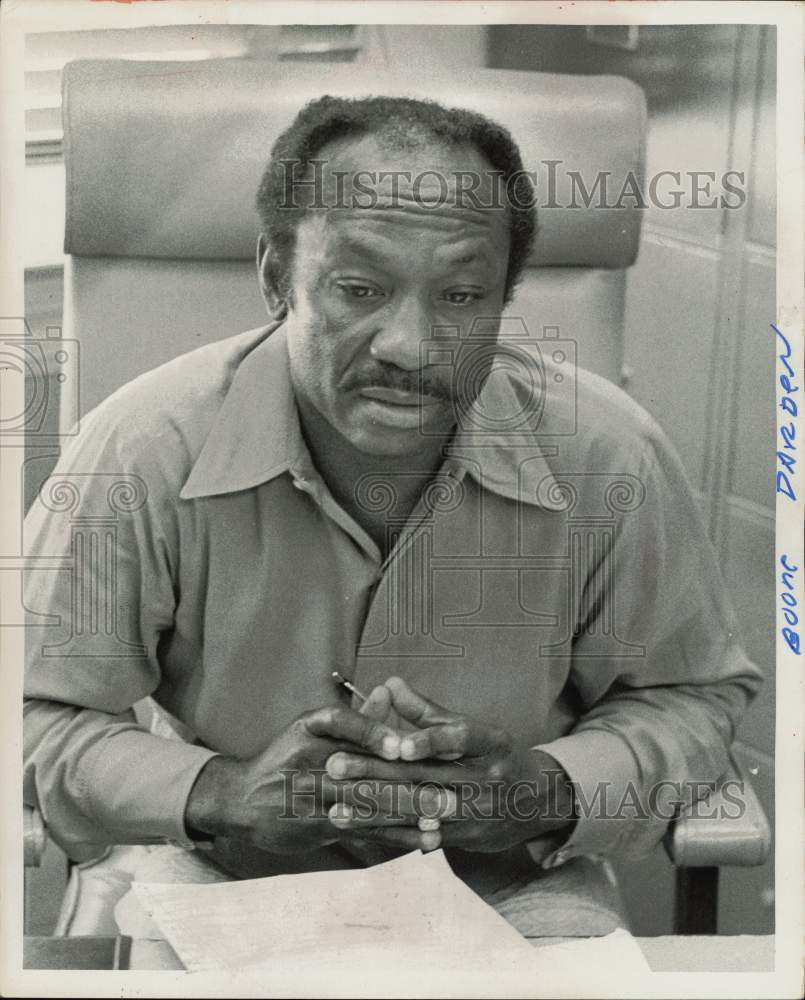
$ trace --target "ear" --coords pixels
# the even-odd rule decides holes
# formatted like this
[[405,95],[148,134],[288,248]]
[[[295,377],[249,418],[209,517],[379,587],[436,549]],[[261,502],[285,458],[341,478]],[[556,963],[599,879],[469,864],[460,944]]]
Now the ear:
[[271,319],[281,319],[287,314],[288,308],[286,297],[281,291],[279,283],[279,269],[276,257],[264,234],[260,233],[257,244],[257,268],[261,294]]

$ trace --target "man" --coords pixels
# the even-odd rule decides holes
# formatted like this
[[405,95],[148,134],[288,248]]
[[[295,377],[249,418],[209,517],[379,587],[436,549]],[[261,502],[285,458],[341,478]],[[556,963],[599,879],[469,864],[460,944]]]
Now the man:
[[[679,461],[649,417],[607,382],[580,374],[576,397],[562,392],[562,374],[531,352],[498,344],[499,322],[535,239],[532,191],[515,145],[506,131],[478,115],[405,99],[323,100],[307,106],[275,146],[257,198],[262,224],[257,260],[270,326],[200,349],[134,381],[92,412],[29,516],[29,553],[70,556],[74,572],[31,571],[26,584],[31,623],[26,685],[26,800],[40,807],[53,837],[77,857],[102,845],[213,844],[208,853],[192,855],[190,878],[227,878],[353,866],[403,851],[444,847],[455,870],[526,932],[600,933],[607,906],[586,912],[580,900],[607,881],[591,857],[650,850],[675,812],[723,773],[737,722],[760,681],[736,639],[735,622]],[[167,739],[139,724],[132,707],[147,695],[182,726],[183,740]],[[115,481],[130,493],[115,508],[115,534],[77,544],[75,526],[108,515]],[[371,695],[353,708],[332,681],[337,670]],[[571,886],[572,905],[545,906],[556,886]],[[577,429],[556,447],[550,427],[570,421]]]

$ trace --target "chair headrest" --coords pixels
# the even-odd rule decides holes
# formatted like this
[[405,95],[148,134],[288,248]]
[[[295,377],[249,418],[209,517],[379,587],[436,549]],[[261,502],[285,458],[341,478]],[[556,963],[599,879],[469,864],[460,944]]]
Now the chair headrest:
[[537,170],[539,232],[532,264],[623,268],[633,262],[638,249],[641,214],[630,197],[618,208],[585,207],[577,186],[575,208],[549,207],[549,171],[553,172],[556,206],[571,204],[571,172],[577,170],[589,192],[600,172],[608,172],[607,189],[618,197],[630,172],[641,182],[646,114],[642,90],[624,78],[562,75],[472,68],[461,78],[432,77],[412,79],[363,66],[313,65],[229,59],[198,62],[75,61],[65,67],[63,103],[64,143],[67,181],[65,252],[79,255],[201,259],[253,259],[259,226],[254,197],[274,140],[306,102],[324,94],[352,97],[374,95],[428,97],[446,105],[474,109],[506,126],[519,144],[526,171]]

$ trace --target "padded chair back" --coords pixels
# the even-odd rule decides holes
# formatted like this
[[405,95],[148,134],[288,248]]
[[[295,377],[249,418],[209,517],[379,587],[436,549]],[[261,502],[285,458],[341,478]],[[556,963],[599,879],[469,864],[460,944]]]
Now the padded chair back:
[[407,95],[480,111],[508,127],[520,145],[526,170],[537,170],[539,233],[528,271],[506,315],[523,317],[531,336],[558,336],[578,342],[578,363],[611,378],[617,378],[623,320],[624,272],[637,255],[641,216],[636,208],[603,209],[585,205],[577,187],[574,208],[550,208],[572,203],[571,173],[576,171],[589,191],[600,171],[608,172],[609,190],[619,192],[630,172],[641,179],[646,113],[642,90],[623,78],[567,76],[474,68],[466,78],[411,78],[358,66],[294,64],[235,59],[193,63],[96,60],[72,62],[65,68],[63,106],[66,173],[66,254],[64,334],[80,340],[82,355],[80,412],[86,412],[121,384],[187,350],[266,322],[256,277],[255,251],[259,225],[254,196],[272,144],[303,104],[324,93],[342,96]]

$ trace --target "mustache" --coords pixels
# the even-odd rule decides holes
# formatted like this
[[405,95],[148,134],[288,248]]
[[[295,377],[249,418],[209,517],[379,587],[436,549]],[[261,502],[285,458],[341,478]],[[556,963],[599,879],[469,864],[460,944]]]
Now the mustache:
[[345,390],[351,390],[372,387],[379,387],[393,389],[430,396],[446,402],[453,402],[453,390],[452,381],[441,374],[437,374],[432,370],[424,369],[413,371],[402,369],[388,362],[374,362],[373,364],[352,371],[341,387]]

